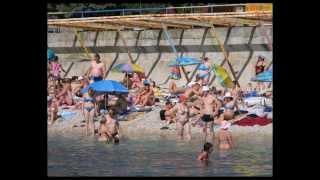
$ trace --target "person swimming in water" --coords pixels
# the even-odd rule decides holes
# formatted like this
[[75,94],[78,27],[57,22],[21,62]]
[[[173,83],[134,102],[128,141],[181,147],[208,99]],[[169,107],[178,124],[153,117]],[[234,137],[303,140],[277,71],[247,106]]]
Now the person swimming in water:
[[224,120],[221,122],[220,129],[218,132],[218,139],[219,149],[224,150],[225,150],[229,149],[233,147],[233,141],[231,132],[229,131],[228,130],[231,125],[231,123],[225,120]]
[[106,142],[108,139],[107,133],[106,120],[104,117],[100,122],[100,124],[98,130],[98,134],[99,136],[98,141],[102,141]]
[[196,159],[203,161],[208,161],[209,159],[209,155],[212,153],[213,149],[213,145],[210,143],[206,142],[203,147],[203,149],[198,156],[198,158]]
[[108,114],[105,115],[106,123],[105,121],[106,131],[104,132],[106,136],[109,141],[113,140],[114,144],[115,144],[119,143],[120,133],[120,126],[118,121],[114,119],[114,110],[110,109],[108,110]]

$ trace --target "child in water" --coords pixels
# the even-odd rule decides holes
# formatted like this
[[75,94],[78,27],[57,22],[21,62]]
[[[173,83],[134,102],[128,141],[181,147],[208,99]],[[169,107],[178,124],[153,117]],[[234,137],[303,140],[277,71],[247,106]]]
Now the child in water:
[[208,161],[209,159],[209,155],[212,153],[213,149],[213,145],[211,143],[207,142],[206,144],[205,142],[203,149],[201,153],[199,154],[197,159],[203,161]]

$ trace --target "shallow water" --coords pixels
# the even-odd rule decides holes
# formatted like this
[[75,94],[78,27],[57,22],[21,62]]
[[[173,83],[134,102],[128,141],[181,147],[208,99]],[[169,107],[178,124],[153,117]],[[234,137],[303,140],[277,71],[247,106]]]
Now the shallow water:
[[108,144],[99,142],[93,138],[89,137],[66,138],[66,137],[54,135],[49,135],[48,140],[48,176],[272,176],[272,135],[247,136],[235,137],[235,149],[225,152],[219,152],[215,146],[210,158],[210,162],[206,164],[196,160],[196,156],[201,149],[203,144],[200,139],[195,139],[190,142],[165,139],[165,137],[148,137],[137,140],[129,139],[122,139],[119,145]]

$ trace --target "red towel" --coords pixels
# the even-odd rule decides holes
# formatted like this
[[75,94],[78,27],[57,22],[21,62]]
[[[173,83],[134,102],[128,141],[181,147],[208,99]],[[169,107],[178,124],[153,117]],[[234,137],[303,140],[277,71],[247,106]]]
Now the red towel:
[[249,117],[245,117],[247,118],[244,118],[234,123],[235,124],[241,126],[252,126],[257,125],[264,126],[269,124],[272,123],[272,119],[270,119],[263,117],[264,118],[260,117],[253,118]]

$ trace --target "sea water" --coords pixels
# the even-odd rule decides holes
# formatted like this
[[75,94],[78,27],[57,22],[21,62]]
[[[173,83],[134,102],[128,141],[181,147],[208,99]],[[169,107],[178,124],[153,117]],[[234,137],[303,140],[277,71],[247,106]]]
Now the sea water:
[[235,143],[235,148],[228,151],[221,151],[215,146],[208,163],[199,162],[196,158],[203,145],[203,140],[195,138],[189,142],[171,139],[154,135],[145,137],[131,139],[127,138],[123,138],[118,145],[109,144],[100,142],[92,137],[69,137],[57,135],[48,135],[48,176],[272,176],[272,135],[261,135],[257,136],[247,135],[242,135],[238,137],[234,137]]

